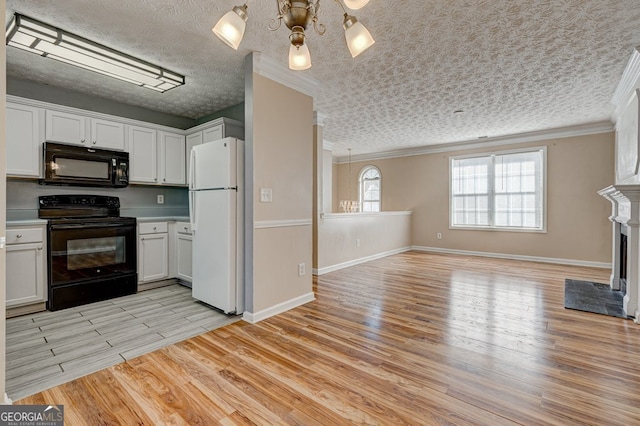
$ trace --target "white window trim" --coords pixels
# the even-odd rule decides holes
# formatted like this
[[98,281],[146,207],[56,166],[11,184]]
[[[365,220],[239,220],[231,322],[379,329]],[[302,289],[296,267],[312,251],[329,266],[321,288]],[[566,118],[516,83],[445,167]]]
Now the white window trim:
[[363,167],[360,172],[358,176],[358,199],[360,207],[360,213],[364,205],[362,186],[362,178],[364,173],[371,169],[375,169],[379,176],[379,200],[378,198],[379,211],[375,212],[363,212],[368,213],[374,214],[382,212],[382,174],[380,170],[377,166],[369,164]]
[[[449,156],[449,230],[478,230],[487,231],[510,232],[539,233],[547,233],[547,192],[547,146],[534,147],[469,154],[453,156]],[[543,190],[542,199],[542,226],[540,229],[526,228],[516,228],[488,226],[456,225],[453,224],[453,190],[452,186],[453,178],[453,160],[473,158],[486,157],[494,155],[504,155],[530,152],[535,151],[542,151],[542,186]],[[490,208],[493,216],[493,190],[489,200]],[[493,175],[494,171],[492,169],[489,174]]]

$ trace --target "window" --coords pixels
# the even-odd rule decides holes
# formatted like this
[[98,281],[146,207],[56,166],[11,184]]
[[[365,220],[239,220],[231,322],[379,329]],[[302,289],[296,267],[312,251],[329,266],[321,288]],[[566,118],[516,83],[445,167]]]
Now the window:
[[499,152],[477,156],[451,157],[450,172],[450,218],[452,227],[543,231],[545,227],[544,221],[545,187],[545,173],[546,147],[529,150]]
[[367,166],[362,169],[359,178],[359,199],[361,208],[361,212],[381,212],[381,175],[379,169],[374,166]]

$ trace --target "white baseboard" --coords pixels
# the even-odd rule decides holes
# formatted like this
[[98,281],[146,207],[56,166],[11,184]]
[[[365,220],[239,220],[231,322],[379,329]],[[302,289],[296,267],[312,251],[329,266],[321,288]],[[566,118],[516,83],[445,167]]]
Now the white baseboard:
[[253,324],[273,316],[315,300],[315,294],[312,292],[306,294],[290,300],[281,303],[271,307],[255,313],[248,312],[244,311],[242,319],[245,321]]
[[413,246],[413,250],[428,252],[447,254],[465,255],[505,259],[518,260],[536,262],[558,264],[574,266],[579,266],[599,268],[610,269],[612,264],[605,262],[599,262],[575,260],[571,259],[552,258],[532,256],[497,253],[472,251],[440,248],[433,247]]
[[319,268],[314,268],[312,272],[314,276],[315,275],[321,275],[338,270],[370,261],[411,250],[411,247],[405,247],[396,249],[385,252],[372,255],[333,265],[327,267]]
[[13,401],[10,399],[6,393],[4,393],[4,401],[0,404],[3,405],[13,405]]

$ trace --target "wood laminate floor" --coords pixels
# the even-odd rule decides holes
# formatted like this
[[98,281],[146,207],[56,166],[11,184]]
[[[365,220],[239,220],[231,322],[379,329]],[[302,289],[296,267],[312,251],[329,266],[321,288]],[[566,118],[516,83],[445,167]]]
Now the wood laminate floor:
[[241,317],[230,317],[200,303],[191,297],[191,289],[176,284],[122,297],[53,312],[44,312],[8,319],[6,323],[6,389],[9,397],[15,400],[86,375],[224,325],[237,321]]
[[68,425],[249,424],[343,425],[347,424],[564,425],[628,425],[640,423],[640,326],[628,320],[562,308],[564,278],[606,282],[609,270],[447,255],[408,252],[323,275],[315,283],[317,300],[254,325],[239,321],[17,401],[26,404],[64,404]]

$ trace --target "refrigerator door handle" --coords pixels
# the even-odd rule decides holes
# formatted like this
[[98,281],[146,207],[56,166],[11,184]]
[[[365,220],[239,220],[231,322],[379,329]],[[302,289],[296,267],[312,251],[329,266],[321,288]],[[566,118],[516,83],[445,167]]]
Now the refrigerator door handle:
[[196,152],[192,149],[190,152],[190,160],[189,158],[190,166],[190,173],[188,179],[189,179],[188,184],[189,182],[189,189],[194,189],[195,187],[195,180],[196,172],[195,174],[196,162]]
[[189,213],[191,228],[192,231],[196,231],[197,227],[196,220],[196,193],[193,191],[189,191]]

